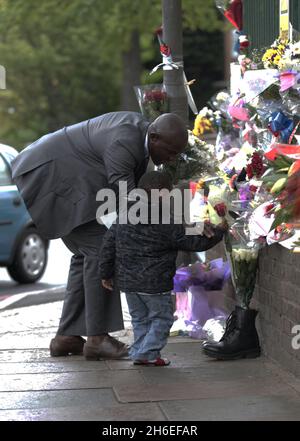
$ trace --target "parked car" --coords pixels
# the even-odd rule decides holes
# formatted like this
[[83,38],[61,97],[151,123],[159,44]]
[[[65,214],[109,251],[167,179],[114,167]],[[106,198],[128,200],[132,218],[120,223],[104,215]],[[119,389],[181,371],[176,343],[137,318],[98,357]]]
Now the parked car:
[[12,181],[10,164],[18,153],[14,148],[0,143],[0,266],[6,267],[11,277],[16,281],[20,283],[33,283],[40,279],[46,269],[48,254],[49,241],[42,238],[36,229],[17,188]]

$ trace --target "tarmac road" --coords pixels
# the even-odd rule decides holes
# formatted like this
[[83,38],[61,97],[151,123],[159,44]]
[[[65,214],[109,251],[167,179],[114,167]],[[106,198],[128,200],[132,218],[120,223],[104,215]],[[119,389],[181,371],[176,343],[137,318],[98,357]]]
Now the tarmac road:
[[0,268],[0,310],[7,309],[17,306],[26,306],[59,300],[63,298],[65,287],[67,281],[69,266],[71,255],[70,251],[65,247],[62,241],[59,239],[50,242],[47,268],[41,280],[34,284],[25,284],[21,285],[13,281],[8,274],[5,268]]

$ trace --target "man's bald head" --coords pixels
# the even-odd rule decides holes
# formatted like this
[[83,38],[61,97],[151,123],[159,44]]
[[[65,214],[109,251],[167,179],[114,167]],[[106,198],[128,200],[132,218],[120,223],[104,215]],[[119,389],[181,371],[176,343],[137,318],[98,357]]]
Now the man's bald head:
[[148,143],[151,157],[155,165],[166,163],[173,161],[179,153],[182,153],[186,148],[188,140],[188,132],[185,123],[177,114],[168,113],[160,116],[149,126],[148,133]]
[[178,115],[171,113],[167,113],[161,115],[157,118],[155,120],[151,125],[153,130],[154,130],[158,133],[163,133],[172,135],[172,134],[184,136],[187,136],[187,130],[186,126],[184,122]]

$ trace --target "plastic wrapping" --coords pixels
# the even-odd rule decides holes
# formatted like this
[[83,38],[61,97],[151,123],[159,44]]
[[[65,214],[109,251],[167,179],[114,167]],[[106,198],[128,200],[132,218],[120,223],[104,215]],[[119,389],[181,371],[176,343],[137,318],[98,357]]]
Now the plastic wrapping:
[[139,105],[142,113],[148,121],[154,121],[156,118],[164,113],[167,113],[169,108],[169,102],[165,88],[164,84],[149,84],[147,85],[139,86],[135,86],[134,88]]
[[284,108],[286,112],[290,113],[293,116],[299,116],[300,112],[300,89],[291,89],[281,92],[282,102]]
[[176,310],[174,315],[177,319],[174,323],[170,334],[180,331],[184,333],[188,333],[192,338],[207,338],[206,332],[201,329],[208,319],[220,317],[226,318],[225,308],[223,302],[223,298],[220,294],[225,282],[230,276],[230,270],[229,263],[220,258],[212,261],[208,264],[196,263],[187,267],[179,268],[176,272],[174,279],[174,292],[176,292]]
[[209,101],[209,105],[216,111],[220,111],[224,118],[227,114],[227,110],[231,99],[230,95],[226,89],[224,89],[213,95]]
[[216,316],[215,318],[209,319],[207,320],[202,329],[202,331],[206,333],[207,340],[217,342],[221,339],[224,333],[226,325],[226,318],[228,318],[223,315],[220,316]]
[[225,242],[226,252],[230,262],[232,283],[234,287],[237,301],[240,306],[248,309],[254,292],[256,277],[258,266],[258,255],[261,245],[257,242],[251,240],[248,225],[248,221],[249,213],[245,212],[243,216],[239,218],[235,224],[233,224],[230,230],[225,237]]
[[245,96],[245,101],[248,103],[264,92],[273,84],[278,80],[277,74],[277,70],[273,69],[261,69],[257,70],[247,70],[244,75],[242,85],[242,92]]
[[174,292],[179,292],[187,291],[192,286],[197,286],[201,285],[202,288],[208,290],[218,290],[222,289],[224,282],[228,279],[230,272],[228,263],[224,262],[222,258],[214,259],[208,264],[204,264],[199,262],[186,267],[182,267],[177,270],[173,280],[174,280]]
[[239,129],[232,128],[228,131],[225,131],[221,128],[219,129],[217,137],[215,146],[216,156],[219,161],[221,161],[227,158],[235,155],[239,150],[241,146],[239,131]]
[[300,145],[293,145],[281,143],[272,143],[270,150],[265,153],[265,157],[269,160],[272,161],[279,156],[282,155],[292,159],[299,160],[300,158]]
[[243,27],[243,7],[242,0],[215,0],[215,1],[217,8],[221,10],[221,11],[227,19],[236,29],[241,30]]
[[189,130],[188,145],[184,153],[178,156],[176,160],[171,163],[164,164],[163,166],[160,166],[160,170],[168,172],[172,178],[174,184],[181,180],[187,180],[198,179],[204,175],[210,174],[215,171],[217,164],[214,152],[214,146],[201,140]]

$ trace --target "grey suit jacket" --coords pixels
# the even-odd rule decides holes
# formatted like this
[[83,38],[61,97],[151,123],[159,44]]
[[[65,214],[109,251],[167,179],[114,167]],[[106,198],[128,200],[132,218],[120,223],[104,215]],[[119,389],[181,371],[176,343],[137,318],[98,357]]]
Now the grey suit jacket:
[[119,180],[127,181],[129,191],[135,187],[140,177],[145,173],[149,159],[145,147],[145,138],[149,123],[139,113],[129,112],[113,112],[62,129],[42,137],[22,151],[12,163],[13,178],[21,194],[34,222],[42,235],[46,238],[52,239],[65,236],[75,227],[95,219],[97,209],[99,205],[96,201],[96,194],[100,189],[108,187],[116,189]]

